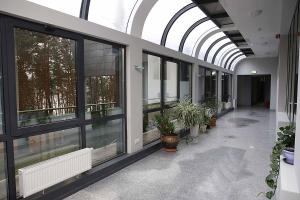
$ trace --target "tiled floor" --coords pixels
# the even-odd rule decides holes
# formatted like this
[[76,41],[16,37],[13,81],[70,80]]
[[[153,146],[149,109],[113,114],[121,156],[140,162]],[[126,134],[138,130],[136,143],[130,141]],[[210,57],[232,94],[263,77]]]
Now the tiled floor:
[[217,127],[200,136],[197,143],[187,145],[183,142],[180,144],[178,153],[167,153],[159,151],[101,181],[96,183],[85,189],[80,191],[65,200],[257,200],[266,199],[262,196],[257,196],[258,193],[266,191],[264,179],[269,169],[269,156],[275,137],[275,112],[257,108],[253,109],[246,108],[234,111],[224,116],[217,121]]

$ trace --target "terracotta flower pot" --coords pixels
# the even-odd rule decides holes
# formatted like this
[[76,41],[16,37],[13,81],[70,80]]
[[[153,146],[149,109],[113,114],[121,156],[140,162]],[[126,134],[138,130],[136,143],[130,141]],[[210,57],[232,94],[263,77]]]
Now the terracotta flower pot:
[[216,119],[217,121],[216,117],[212,117],[210,120],[210,128],[217,126],[216,125]]
[[177,147],[179,142],[178,136],[176,135],[165,135],[161,136],[161,138],[164,148],[165,151],[170,152],[175,152],[177,151]]

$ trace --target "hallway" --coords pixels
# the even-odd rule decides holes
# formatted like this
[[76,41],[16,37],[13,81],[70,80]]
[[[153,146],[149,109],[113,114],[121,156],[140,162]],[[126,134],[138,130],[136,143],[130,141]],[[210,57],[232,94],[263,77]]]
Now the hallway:
[[252,109],[246,108],[233,111],[222,117],[217,122],[217,127],[211,130],[206,134],[201,134],[197,144],[186,144],[182,142],[179,147],[179,151],[174,154],[161,151],[155,153],[97,183],[78,192],[65,200],[79,200],[83,199],[90,200],[177,200],[244,200],[265,199],[263,196],[257,197],[258,193],[266,191],[264,179],[269,169],[269,155],[273,144],[275,127],[275,112],[256,108]]

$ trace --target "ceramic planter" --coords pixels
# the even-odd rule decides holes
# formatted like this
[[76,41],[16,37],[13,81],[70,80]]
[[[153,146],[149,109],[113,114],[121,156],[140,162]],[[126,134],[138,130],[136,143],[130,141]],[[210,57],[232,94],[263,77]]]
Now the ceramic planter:
[[294,149],[289,148],[284,150],[283,151],[283,155],[285,158],[286,163],[293,165],[294,163]]
[[200,132],[202,133],[206,133],[207,131],[207,125],[203,125],[201,126],[200,127]]
[[192,138],[194,138],[198,136],[199,132],[199,125],[197,125],[190,128],[190,134]]
[[176,135],[165,135],[161,136],[161,138],[164,148],[165,151],[170,152],[175,152],[177,151],[177,147],[179,142],[178,136]]

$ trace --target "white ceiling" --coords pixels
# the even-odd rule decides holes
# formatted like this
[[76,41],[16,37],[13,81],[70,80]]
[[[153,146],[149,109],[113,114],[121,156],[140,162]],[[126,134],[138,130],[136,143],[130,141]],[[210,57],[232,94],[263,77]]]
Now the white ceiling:
[[[286,34],[288,31],[291,18],[295,8],[295,4],[296,0],[220,0],[220,2],[231,18],[237,28],[248,42],[249,46],[254,52],[257,57],[278,57],[278,47],[279,41],[276,37],[276,34],[282,33]],[[261,13],[257,16],[254,16],[258,14],[256,13]]]

